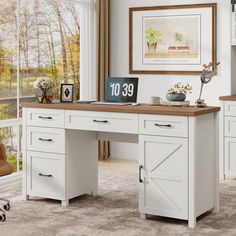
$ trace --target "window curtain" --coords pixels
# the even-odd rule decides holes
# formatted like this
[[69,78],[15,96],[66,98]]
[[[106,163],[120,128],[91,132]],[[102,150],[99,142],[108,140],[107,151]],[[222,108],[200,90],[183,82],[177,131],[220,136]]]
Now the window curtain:
[[[109,75],[109,10],[110,0],[96,0],[96,11],[97,43],[97,99],[99,100],[103,100],[105,95],[105,83],[106,79]],[[99,141],[99,151],[98,149],[99,155],[99,160],[105,160],[109,159],[110,153],[110,143],[107,141]]]
[[95,46],[96,48],[95,27],[96,29],[95,19],[96,15],[95,10],[95,0],[81,0],[77,2],[81,3],[80,4],[80,100],[95,100],[97,92],[96,75],[97,71],[96,64],[96,51]]

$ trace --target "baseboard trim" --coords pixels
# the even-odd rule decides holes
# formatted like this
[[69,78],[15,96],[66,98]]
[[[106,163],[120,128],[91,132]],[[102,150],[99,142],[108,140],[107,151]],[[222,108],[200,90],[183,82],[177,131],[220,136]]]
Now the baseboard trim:
[[138,159],[133,157],[126,157],[118,155],[112,155],[111,154],[110,159],[117,159],[131,161],[138,161]]
[[22,177],[22,172],[18,172],[5,176],[1,176],[0,179],[0,186],[4,184],[8,184],[8,183],[16,181],[21,179]]

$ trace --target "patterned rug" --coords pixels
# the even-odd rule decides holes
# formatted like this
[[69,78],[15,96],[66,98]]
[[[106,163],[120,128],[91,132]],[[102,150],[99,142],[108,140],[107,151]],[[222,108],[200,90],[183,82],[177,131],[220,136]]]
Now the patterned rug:
[[136,174],[117,171],[100,171],[99,176],[99,194],[97,197],[83,196],[73,199],[68,207],[61,207],[58,201],[35,198],[29,201],[22,201],[20,195],[21,184],[19,181],[9,185],[1,186],[1,197],[9,197],[12,201],[11,209],[7,214],[7,220],[0,224],[0,236],[73,236],[111,236],[162,236],[177,235],[181,236],[188,235],[210,235],[219,236],[236,235],[236,186],[225,185],[221,185],[220,190],[220,213],[217,214],[211,213],[206,214],[198,219],[197,226],[194,230],[188,229],[186,221],[177,220],[153,216],[145,220],[139,219],[138,206],[138,186]]

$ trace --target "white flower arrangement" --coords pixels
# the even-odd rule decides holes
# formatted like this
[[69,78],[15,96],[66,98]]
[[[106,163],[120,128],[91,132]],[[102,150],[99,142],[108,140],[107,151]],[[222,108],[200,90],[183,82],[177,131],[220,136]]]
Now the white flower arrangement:
[[53,88],[55,85],[53,81],[52,80],[52,79],[45,77],[38,77],[36,81],[35,81],[33,85],[35,89],[39,89],[46,90],[50,88]]
[[185,95],[192,92],[192,86],[187,83],[188,84],[184,84],[180,82],[178,82],[176,83],[169,88],[167,93],[169,94],[173,94],[180,93],[185,94]]

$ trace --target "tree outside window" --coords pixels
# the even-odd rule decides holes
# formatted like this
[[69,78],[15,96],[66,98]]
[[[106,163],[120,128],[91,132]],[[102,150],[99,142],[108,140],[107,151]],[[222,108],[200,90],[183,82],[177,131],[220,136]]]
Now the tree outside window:
[[[17,6],[17,0],[1,0],[0,3],[0,120],[7,120],[17,118],[17,112],[20,108],[17,105],[17,97],[21,101],[31,101],[34,97],[34,93],[33,82],[39,77],[50,77],[57,85],[54,92],[55,96],[54,99],[59,99],[60,83],[74,83],[76,90],[75,97],[79,100],[80,94],[80,24],[79,20],[80,16],[80,12],[79,1],[71,0],[20,0],[20,6]],[[17,170],[17,165],[16,157],[21,155],[17,151],[17,143],[21,144],[21,129],[16,133],[17,127],[13,126],[9,126],[0,129],[0,142],[3,142],[6,146],[8,157]],[[19,37],[19,58],[17,58],[17,40]],[[21,74],[19,79],[17,75],[17,68]],[[20,92],[20,96],[18,97],[17,90],[19,86]],[[18,22],[20,26],[19,31],[17,29]]]

